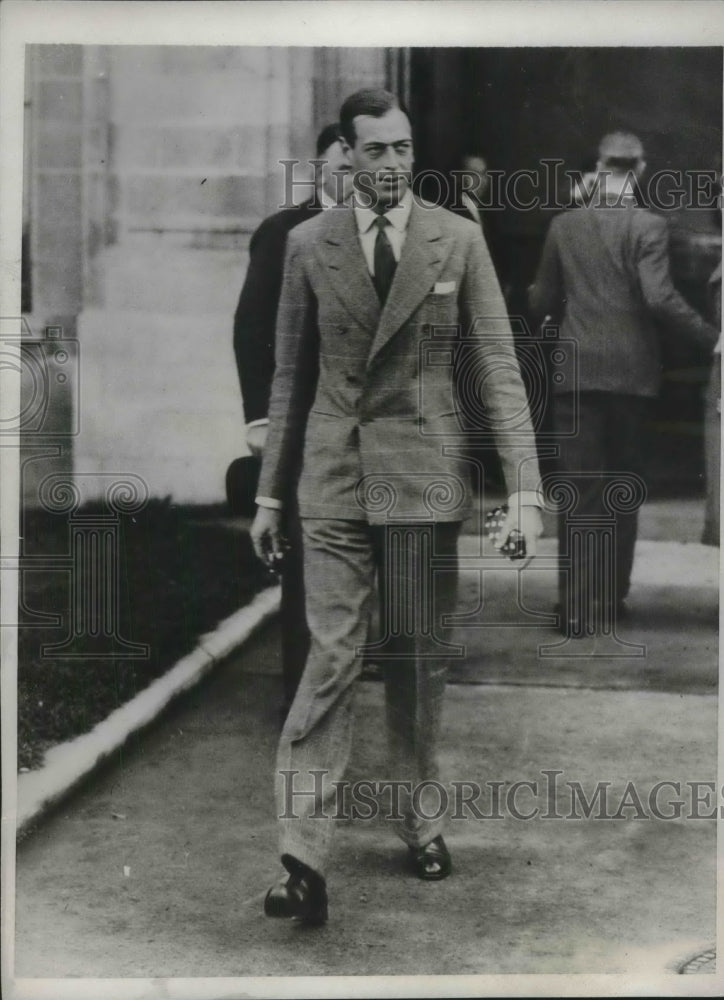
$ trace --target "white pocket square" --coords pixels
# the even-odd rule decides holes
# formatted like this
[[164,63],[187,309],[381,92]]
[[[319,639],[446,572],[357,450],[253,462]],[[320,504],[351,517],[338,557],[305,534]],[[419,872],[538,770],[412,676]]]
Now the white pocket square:
[[435,284],[433,291],[434,294],[449,294],[455,291],[456,285],[455,281],[448,281],[446,282],[439,282]]

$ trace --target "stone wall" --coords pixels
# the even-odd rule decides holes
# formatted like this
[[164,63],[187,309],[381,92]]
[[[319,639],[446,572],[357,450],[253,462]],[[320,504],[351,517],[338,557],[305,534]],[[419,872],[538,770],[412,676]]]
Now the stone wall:
[[[80,411],[79,433],[63,440],[76,472],[134,473],[146,479],[151,496],[170,496],[177,502],[215,502],[223,499],[225,471],[230,461],[245,451],[241,399],[232,348],[232,317],[245,272],[249,234],[283,202],[284,186],[279,160],[311,156],[317,130],[336,115],[340,95],[359,86],[384,84],[392,63],[383,50],[239,47],[31,46],[28,73],[32,135],[28,161],[33,303],[30,323],[42,331],[47,323],[61,324],[69,337],[79,339],[74,400]],[[25,488],[26,501],[31,504],[49,464],[36,461]]]
[[[26,46],[26,63],[24,187],[23,196],[24,266],[31,270],[24,278],[25,339],[31,342],[26,345],[21,382],[22,437],[21,442],[21,488],[25,505],[37,505],[40,482],[47,474],[71,472],[73,443],[77,428],[78,382],[77,317],[83,305],[83,142],[84,130],[83,77],[84,67],[82,47],[73,45]],[[56,365],[54,345],[63,340],[62,365]]]

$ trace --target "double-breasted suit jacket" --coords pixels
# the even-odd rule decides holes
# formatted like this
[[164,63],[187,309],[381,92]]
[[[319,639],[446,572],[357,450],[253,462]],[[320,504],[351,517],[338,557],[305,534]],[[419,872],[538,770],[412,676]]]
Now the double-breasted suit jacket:
[[400,260],[384,307],[379,301],[361,249],[353,208],[346,206],[330,209],[290,232],[277,322],[276,367],[270,403],[270,426],[259,487],[260,497],[282,500],[293,476],[299,475],[298,496],[301,517],[366,520],[371,523],[463,520],[470,511],[470,463],[456,451],[466,432],[455,401],[453,366],[465,366],[456,383],[468,397],[464,410],[478,412],[481,430],[494,434],[510,493],[539,488],[536,449],[506,311],[490,257],[478,227],[440,207],[414,201]]

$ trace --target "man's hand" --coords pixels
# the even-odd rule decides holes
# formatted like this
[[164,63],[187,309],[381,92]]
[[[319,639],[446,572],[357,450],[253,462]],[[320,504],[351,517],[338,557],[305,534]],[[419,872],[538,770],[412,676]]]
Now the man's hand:
[[268,424],[259,424],[246,428],[246,443],[253,456],[257,457],[261,457],[266,443],[268,428]]
[[518,506],[514,504],[509,510],[503,535],[499,541],[498,549],[502,550],[511,532],[518,531],[522,535],[525,542],[525,561],[520,568],[524,568],[537,552],[537,539],[543,534],[543,527],[540,512],[537,506]]
[[256,555],[272,570],[278,570],[286,549],[286,543],[281,530],[281,511],[265,507],[259,506],[250,531],[252,541]]

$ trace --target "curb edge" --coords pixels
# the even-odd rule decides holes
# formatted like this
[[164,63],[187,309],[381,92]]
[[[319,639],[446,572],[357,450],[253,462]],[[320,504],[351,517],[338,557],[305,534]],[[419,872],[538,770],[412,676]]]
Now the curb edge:
[[179,695],[195,686],[214,666],[244,644],[263,623],[279,611],[280,587],[274,586],[257,593],[250,603],[223,620],[213,632],[200,636],[194,649],[180,659],[133,698],[112,712],[88,732],[50,748],[46,753],[43,768],[17,775],[15,821],[16,839],[21,839],[38,820],[127,741],[129,737],[155,720]]

